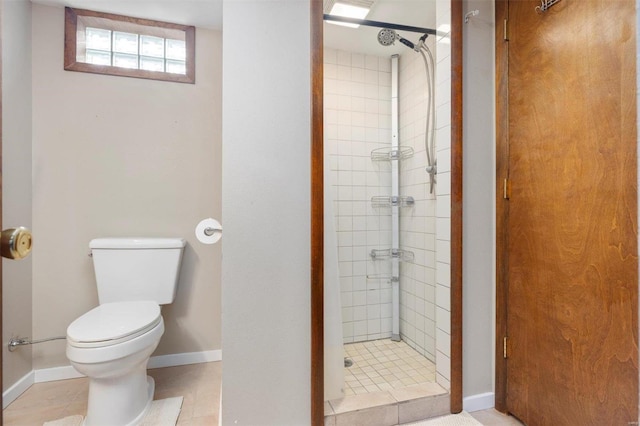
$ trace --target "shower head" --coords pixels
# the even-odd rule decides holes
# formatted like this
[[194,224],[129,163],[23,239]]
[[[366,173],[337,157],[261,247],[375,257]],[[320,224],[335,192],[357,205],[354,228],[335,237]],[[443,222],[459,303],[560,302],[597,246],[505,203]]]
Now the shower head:
[[377,37],[380,44],[384,46],[388,46],[394,44],[395,40],[399,37],[395,31],[391,29],[386,28],[382,28],[379,32]]
[[394,30],[388,28],[384,28],[379,31],[377,38],[380,44],[384,46],[388,46],[393,45],[396,40],[400,41],[404,45],[412,49],[415,49],[415,45],[410,41],[406,39],[397,34]]

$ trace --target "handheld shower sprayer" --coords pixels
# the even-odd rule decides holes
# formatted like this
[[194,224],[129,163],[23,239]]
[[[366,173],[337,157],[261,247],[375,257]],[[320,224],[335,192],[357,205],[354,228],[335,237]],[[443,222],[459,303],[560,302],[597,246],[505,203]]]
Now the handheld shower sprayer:
[[382,28],[379,32],[377,37],[380,44],[384,46],[389,46],[394,44],[396,40],[400,42],[411,49],[415,50],[416,48],[414,43],[402,37],[395,32],[397,31],[387,28]]

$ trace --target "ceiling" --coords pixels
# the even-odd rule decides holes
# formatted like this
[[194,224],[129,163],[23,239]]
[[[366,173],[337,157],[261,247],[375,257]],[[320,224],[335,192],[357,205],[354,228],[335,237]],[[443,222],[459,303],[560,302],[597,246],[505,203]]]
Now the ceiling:
[[54,6],[66,6],[77,8],[124,15],[148,19],[206,28],[222,30],[222,0],[31,0],[35,3]]
[[[36,3],[54,6],[66,6],[182,24],[213,29],[222,30],[222,0],[55,0],[31,0]],[[398,24],[431,28],[435,27],[435,0],[376,0],[373,5],[366,19]],[[390,55],[406,51],[406,47],[397,42],[395,46],[384,47],[378,44],[377,39],[378,28],[362,26],[356,29],[324,23],[324,43],[326,47],[377,55]],[[415,42],[421,34],[399,31],[402,36]]]
[[[382,56],[402,53],[406,51],[406,47],[397,42],[392,46],[386,47],[380,45],[377,41],[377,34],[381,28],[361,26],[356,29],[331,24],[324,22],[324,46],[332,48]],[[373,5],[366,19],[376,21],[435,29],[435,0],[376,0]],[[397,32],[410,41],[417,41],[422,34],[403,31]]]

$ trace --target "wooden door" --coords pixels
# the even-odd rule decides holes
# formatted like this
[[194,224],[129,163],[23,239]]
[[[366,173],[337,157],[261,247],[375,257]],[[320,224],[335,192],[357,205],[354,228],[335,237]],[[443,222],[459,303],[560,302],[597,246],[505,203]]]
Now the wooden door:
[[544,13],[535,12],[540,0],[513,0],[508,3],[508,170],[510,186],[506,232],[507,329],[508,345],[506,392],[506,409],[528,425],[625,425],[638,420],[638,298],[636,77],[635,0],[561,0]]

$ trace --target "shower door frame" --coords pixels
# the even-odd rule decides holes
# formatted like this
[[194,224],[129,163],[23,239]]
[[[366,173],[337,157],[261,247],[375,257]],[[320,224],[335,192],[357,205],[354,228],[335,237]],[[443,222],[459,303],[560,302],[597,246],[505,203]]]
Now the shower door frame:
[[[311,373],[310,377],[311,395],[311,426],[324,426],[324,281],[323,236],[324,230],[323,173],[323,0],[310,0],[311,38],[311,175],[311,272],[310,276],[311,350]],[[462,81],[462,0],[451,0],[451,200],[451,312],[450,411],[455,414],[462,411],[462,225],[462,154],[463,150]]]

